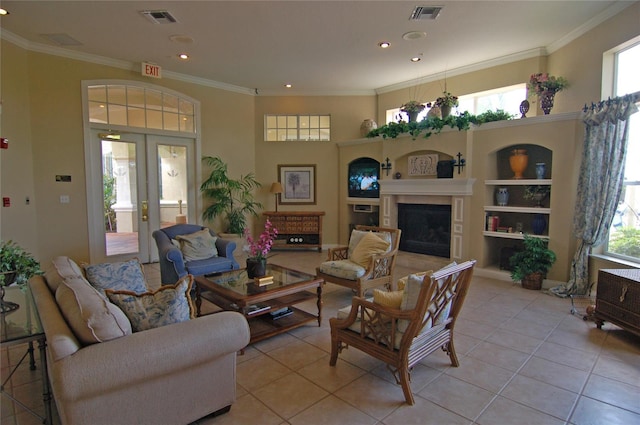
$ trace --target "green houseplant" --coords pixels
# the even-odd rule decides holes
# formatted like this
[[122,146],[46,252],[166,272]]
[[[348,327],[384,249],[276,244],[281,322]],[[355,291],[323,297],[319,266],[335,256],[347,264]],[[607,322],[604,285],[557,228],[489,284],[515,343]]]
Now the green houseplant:
[[28,252],[14,242],[10,240],[1,242],[0,249],[0,286],[10,286],[13,282],[23,286],[32,276],[42,274],[39,262]]
[[256,201],[253,194],[254,189],[261,187],[254,174],[250,173],[237,179],[229,178],[227,164],[218,157],[206,156],[201,159],[211,170],[209,175],[200,186],[200,190],[204,198],[213,201],[203,212],[201,217],[206,221],[211,221],[220,216],[225,222],[225,232],[233,234],[242,235],[247,225],[247,214],[258,215],[258,210],[263,208],[262,204]]
[[548,241],[545,239],[524,234],[524,250],[516,253],[510,259],[510,264],[512,268],[511,277],[514,282],[521,281],[523,288],[537,290],[541,289],[543,280],[546,276],[546,274],[556,260],[556,256],[554,252],[548,248]]

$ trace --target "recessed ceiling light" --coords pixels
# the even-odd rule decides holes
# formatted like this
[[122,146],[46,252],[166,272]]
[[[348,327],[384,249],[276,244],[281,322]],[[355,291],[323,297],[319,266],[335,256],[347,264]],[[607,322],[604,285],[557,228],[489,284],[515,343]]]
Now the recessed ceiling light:
[[285,84],[285,87],[288,88],[292,88],[292,84]]
[[185,53],[180,53],[179,55],[178,53],[178,58],[182,60],[187,60],[189,59],[189,55]]
[[411,60],[410,58],[411,62],[415,62],[413,63],[421,61],[421,58],[419,57],[412,57]]
[[0,8],[0,16],[4,16],[9,14],[9,13],[6,9]]
[[390,43],[385,41],[383,41],[378,44],[380,48],[384,48],[383,49],[390,47]]

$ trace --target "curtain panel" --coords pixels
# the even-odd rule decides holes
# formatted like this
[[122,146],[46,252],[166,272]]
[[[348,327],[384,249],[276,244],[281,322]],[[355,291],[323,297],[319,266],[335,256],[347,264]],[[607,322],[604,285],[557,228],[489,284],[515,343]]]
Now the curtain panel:
[[620,198],[623,185],[626,154],[628,138],[628,118],[638,110],[635,104],[640,96],[636,94],[605,100],[584,108],[581,118],[586,128],[580,172],[578,182],[576,207],[573,222],[574,236],[579,240],[578,247],[572,261],[569,283],[551,289],[551,292],[561,296],[574,295],[587,295],[591,286],[588,279],[588,261],[592,248],[605,242]]

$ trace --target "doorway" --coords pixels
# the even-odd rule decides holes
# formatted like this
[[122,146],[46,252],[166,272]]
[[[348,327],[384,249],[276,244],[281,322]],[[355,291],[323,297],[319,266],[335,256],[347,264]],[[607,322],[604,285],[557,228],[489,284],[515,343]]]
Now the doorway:
[[93,162],[98,162],[92,169],[94,197],[88,201],[95,206],[101,205],[100,221],[94,216],[91,243],[91,262],[117,261],[136,257],[143,263],[158,262],[158,254],[152,236],[154,230],[180,223],[195,222],[194,208],[195,194],[195,173],[192,165],[195,161],[194,139],[145,134],[119,133],[93,129],[91,139],[92,145],[96,146]]

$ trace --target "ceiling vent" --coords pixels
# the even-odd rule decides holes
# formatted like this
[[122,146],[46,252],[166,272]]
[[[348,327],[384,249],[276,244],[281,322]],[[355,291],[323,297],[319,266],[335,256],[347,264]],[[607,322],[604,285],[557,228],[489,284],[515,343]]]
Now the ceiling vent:
[[155,24],[167,24],[176,23],[177,19],[168,11],[164,10],[155,10],[151,11],[147,10],[141,12],[148,20]]
[[442,6],[417,6],[413,11],[410,17],[410,20],[431,20],[436,19],[442,9]]
[[55,33],[53,34],[40,34],[40,36],[50,41],[51,42],[60,46],[80,46],[83,44],[66,33]]

